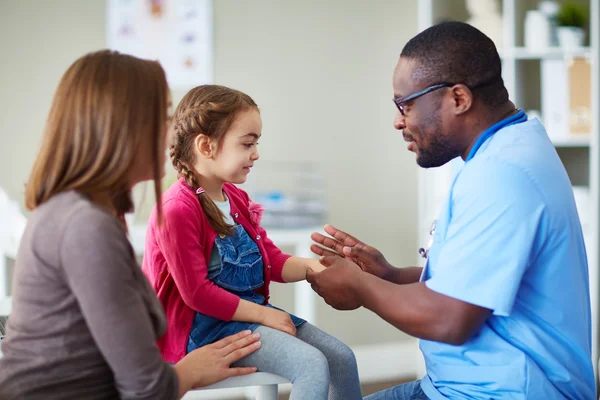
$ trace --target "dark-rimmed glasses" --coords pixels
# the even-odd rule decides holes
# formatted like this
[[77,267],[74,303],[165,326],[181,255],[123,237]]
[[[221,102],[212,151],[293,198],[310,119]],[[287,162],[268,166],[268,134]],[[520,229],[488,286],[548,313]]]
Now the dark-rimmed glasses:
[[[436,90],[446,87],[453,87],[457,83],[441,82],[427,87],[419,91],[403,97],[395,98],[393,100],[401,114],[405,116],[404,104]],[[500,80],[502,78],[494,77],[494,78],[476,85],[472,86],[465,85],[472,91],[479,88],[493,84]]]
[[419,91],[403,97],[395,98],[393,100],[401,114],[405,116],[404,104],[409,101],[415,100],[417,98],[439,89],[446,87],[451,87],[456,84],[445,82],[441,82],[443,83],[438,83],[425,88]]

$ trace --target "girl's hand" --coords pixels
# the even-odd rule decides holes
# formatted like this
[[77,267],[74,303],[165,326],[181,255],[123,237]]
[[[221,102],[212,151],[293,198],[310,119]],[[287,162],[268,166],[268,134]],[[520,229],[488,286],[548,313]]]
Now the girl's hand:
[[264,307],[264,317],[260,324],[271,328],[276,329],[294,336],[296,335],[296,328],[289,314],[280,310],[268,307]]
[[321,263],[319,259],[307,259],[307,271],[311,271],[315,273],[318,273],[326,269],[327,267]]

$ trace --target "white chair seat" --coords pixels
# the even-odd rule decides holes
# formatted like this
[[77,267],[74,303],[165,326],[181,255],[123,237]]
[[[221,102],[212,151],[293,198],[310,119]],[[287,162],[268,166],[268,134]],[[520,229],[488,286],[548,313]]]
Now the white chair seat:
[[285,383],[289,383],[289,380],[280,376],[274,374],[263,372],[257,372],[252,374],[232,377],[209,386],[198,389],[196,390],[208,390],[229,388],[253,386],[276,385]]
[[259,372],[247,375],[231,377],[215,384],[194,390],[183,398],[192,400],[194,392],[219,389],[227,389],[258,386],[256,400],[277,400],[278,396],[278,385],[281,384],[289,383],[289,380],[280,376],[274,374],[263,372]]

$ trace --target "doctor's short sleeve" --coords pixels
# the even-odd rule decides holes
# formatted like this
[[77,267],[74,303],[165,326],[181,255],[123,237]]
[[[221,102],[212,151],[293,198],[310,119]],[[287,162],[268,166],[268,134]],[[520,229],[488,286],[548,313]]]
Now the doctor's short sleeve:
[[453,187],[451,196],[449,224],[442,241],[441,247],[433,275],[426,283],[428,288],[448,296],[492,310],[495,315],[506,316],[510,315],[522,278],[536,252],[545,230],[545,205],[535,183],[525,171],[496,159],[487,158],[483,160],[473,160],[461,171]]

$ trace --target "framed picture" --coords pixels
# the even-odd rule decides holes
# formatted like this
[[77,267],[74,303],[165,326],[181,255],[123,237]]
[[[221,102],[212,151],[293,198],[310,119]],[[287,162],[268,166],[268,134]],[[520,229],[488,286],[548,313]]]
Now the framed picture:
[[165,70],[169,84],[172,88],[187,89],[191,87],[212,82],[213,76],[213,33],[212,0],[107,0],[107,44],[109,48],[141,58],[158,60]]

